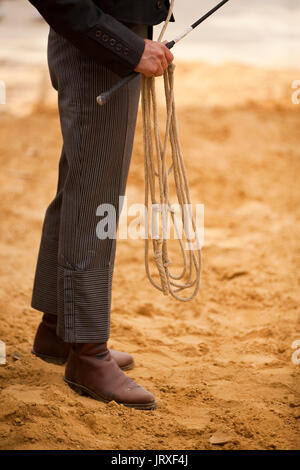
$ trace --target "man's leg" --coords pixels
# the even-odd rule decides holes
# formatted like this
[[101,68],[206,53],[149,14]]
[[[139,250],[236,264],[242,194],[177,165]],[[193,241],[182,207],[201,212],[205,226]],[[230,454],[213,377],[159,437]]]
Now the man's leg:
[[[47,209],[43,226],[42,235],[37,265],[32,300],[32,306],[35,308],[44,312],[43,319],[39,326],[34,340],[33,353],[47,361],[63,364],[67,359],[70,347],[70,343],[64,343],[60,338],[56,336],[57,316],[57,288],[58,252],[61,212],[63,192],[64,185],[68,174],[69,168],[65,150],[63,146],[59,167],[59,173],[57,193],[55,197]],[[57,68],[57,58],[62,51],[61,46],[55,34],[50,33],[48,49],[49,61],[49,71],[53,87],[58,91],[59,85],[59,68]],[[126,370],[131,369],[134,365],[134,360],[130,354],[112,350],[110,350],[112,356],[122,370]],[[121,186],[121,192],[125,192],[126,179],[127,175],[126,173]],[[113,263],[115,243],[114,244],[111,257]]]
[[[99,204],[111,204],[119,213],[119,196],[124,194],[131,156],[140,89],[139,76],[125,87],[104,107],[99,107],[96,102],[96,95],[116,83],[118,77],[106,68],[85,57],[63,37],[51,30],[49,38],[49,65],[57,80],[60,116],[67,170],[62,189],[59,214],[59,228],[57,265],[57,311],[58,315],[57,334],[66,342],[73,343],[66,369],[65,381],[79,393],[87,393],[99,400],[106,401],[114,400],[127,406],[150,409],[155,408],[155,400],[153,395],[136,384],[121,371],[106,344],[109,337],[111,292],[114,263],[115,239],[108,238],[103,240],[97,237],[96,230],[98,220],[96,214]],[[35,291],[39,292],[38,285],[47,282],[47,272],[40,269],[41,275],[46,277],[46,281],[36,276]]]

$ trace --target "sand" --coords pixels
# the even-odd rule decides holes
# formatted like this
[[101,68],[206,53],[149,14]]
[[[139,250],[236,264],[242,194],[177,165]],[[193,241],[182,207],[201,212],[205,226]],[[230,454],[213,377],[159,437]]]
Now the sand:
[[[299,339],[299,229],[300,225],[298,176],[300,167],[299,151],[300,107],[291,103],[291,82],[299,77],[299,70],[268,70],[234,64],[216,66],[201,64],[178,64],[176,89],[181,136],[190,182],[193,201],[205,203],[205,241],[202,285],[200,295],[189,304],[179,303],[155,291],[146,278],[143,263],[143,241],[119,240],[113,287],[111,346],[134,353],[136,367],[129,375],[155,393],[159,406],[155,412],[132,410],[113,403],[107,405],[77,395],[63,383],[63,367],[44,363],[29,352],[41,314],[30,308],[30,297],[44,211],[56,190],[56,176],[61,140],[55,102],[48,81],[24,117],[2,112],[0,118],[1,206],[0,338],[7,344],[7,366],[0,366],[0,449],[299,449],[299,366],[292,362],[292,342]],[[141,123],[139,119],[127,194],[129,202],[143,202],[143,161]]]

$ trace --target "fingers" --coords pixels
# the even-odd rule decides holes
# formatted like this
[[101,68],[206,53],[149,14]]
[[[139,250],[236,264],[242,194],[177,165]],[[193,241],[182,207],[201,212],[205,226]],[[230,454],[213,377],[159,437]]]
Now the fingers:
[[163,75],[164,71],[167,69],[168,65],[172,62],[174,58],[172,53],[165,46],[162,42],[160,45],[160,50],[158,56],[158,58],[160,62],[157,67],[157,69],[154,75],[157,77]]
[[163,75],[165,70],[162,66],[161,64],[160,67],[159,65],[154,75],[156,77],[162,76]]
[[165,56],[168,63],[168,65],[173,62],[174,58],[174,56],[170,50],[166,47],[165,48]]
[[166,47],[167,41],[164,41],[162,44],[164,45],[164,49],[165,57],[168,63],[168,65],[174,60],[174,56],[168,48]]
[[163,75],[168,66],[174,59],[173,55],[165,45],[165,43],[160,43],[153,41],[149,40],[145,40],[145,49],[140,61],[135,70],[143,74],[147,77],[158,77]]

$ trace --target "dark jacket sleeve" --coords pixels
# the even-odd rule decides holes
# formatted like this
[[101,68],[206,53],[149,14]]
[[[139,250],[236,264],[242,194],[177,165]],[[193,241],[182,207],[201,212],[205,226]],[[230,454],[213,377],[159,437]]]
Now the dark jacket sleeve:
[[37,9],[51,27],[58,33],[65,37],[86,55],[109,68],[119,75],[122,76],[128,75],[138,64],[144,50],[145,44],[144,40],[137,35],[124,25],[111,16],[105,13],[91,0],[29,0]]

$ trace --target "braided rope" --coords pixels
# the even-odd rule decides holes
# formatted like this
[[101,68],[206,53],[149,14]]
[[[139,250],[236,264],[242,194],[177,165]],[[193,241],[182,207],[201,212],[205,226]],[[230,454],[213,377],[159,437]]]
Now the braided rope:
[[[146,234],[145,243],[145,267],[147,276],[154,287],[162,291],[164,295],[172,295],[175,299],[186,302],[193,299],[199,293],[201,277],[201,256],[200,243],[193,214],[185,211],[185,205],[192,207],[187,175],[179,138],[178,125],[174,97],[174,73],[175,67],[172,63],[164,73],[164,84],[167,115],[164,139],[161,139],[154,77],[147,78],[143,75],[142,84],[142,103],[145,181],[145,206],[149,215],[150,199],[152,208],[161,208],[162,218],[162,226],[159,237],[152,239],[153,258],[159,275],[160,284],[155,281],[150,272],[150,260],[149,233]],[[180,233],[169,198],[169,178],[173,175],[177,198],[181,211],[182,227],[188,217],[196,238],[196,249],[191,249],[190,242],[192,241],[187,234],[184,234],[190,250],[186,250],[182,239],[178,239],[183,260],[183,269],[179,275],[173,274],[169,268],[171,261],[168,256],[167,227],[167,212],[170,212],[175,232]],[[168,16],[157,41],[162,41],[173,11],[175,0],[171,0]],[[167,151],[170,143],[172,163],[168,169],[167,165]],[[194,290],[186,297],[182,297],[176,294],[190,288]]]

